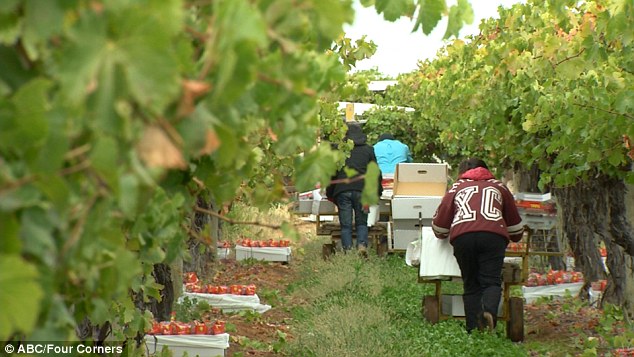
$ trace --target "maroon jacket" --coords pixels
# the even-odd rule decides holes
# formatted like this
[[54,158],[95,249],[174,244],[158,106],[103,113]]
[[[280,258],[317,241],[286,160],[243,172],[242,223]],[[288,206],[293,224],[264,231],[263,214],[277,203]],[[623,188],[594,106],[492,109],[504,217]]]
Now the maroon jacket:
[[513,195],[503,183],[495,178],[490,171],[482,167],[478,167],[464,172],[444,196],[432,220],[432,228],[437,238],[443,239],[449,237],[451,241],[466,233],[483,231],[498,234],[509,240],[516,242],[522,238],[523,228],[522,220],[518,212]]

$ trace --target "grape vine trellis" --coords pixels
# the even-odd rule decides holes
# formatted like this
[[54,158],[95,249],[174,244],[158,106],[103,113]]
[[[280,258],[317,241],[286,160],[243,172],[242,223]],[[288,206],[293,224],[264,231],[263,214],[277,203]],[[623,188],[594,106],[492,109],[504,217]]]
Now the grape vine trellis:
[[[76,327],[88,318],[94,325],[111,324],[115,339],[132,339],[148,325],[149,313],[135,306],[135,298],[158,298],[161,287],[152,277],[153,266],[186,257],[187,226],[198,194],[204,190],[219,204],[242,194],[261,204],[280,197],[284,177],[291,176],[300,190],[328,181],[340,156],[327,145],[314,146],[317,133],[342,138],[340,118],[332,111],[335,83],[343,81],[346,69],[338,60],[347,54],[348,65],[372,52],[370,47],[334,51],[331,47],[353,15],[351,1],[327,0],[200,0],[68,0],[3,0],[0,4],[0,274],[0,339],[74,340]],[[448,9],[444,0],[364,0],[390,19],[421,14],[415,23],[428,34],[446,12],[450,18],[446,36],[452,35],[473,16],[469,4],[464,0]]]
[[[565,234],[574,253],[577,265],[589,281],[607,277],[609,282],[605,298],[634,312],[634,263],[634,239],[625,217],[625,182],[634,182],[634,173],[630,170],[633,154],[630,139],[634,133],[634,32],[634,3],[626,0],[600,1],[534,0],[500,11],[500,20],[490,19],[481,25],[481,33],[467,41],[456,40],[442,51],[436,59],[424,63],[419,70],[401,79],[401,88],[394,95],[405,95],[403,103],[418,109],[423,118],[412,123],[416,131],[437,130],[443,152],[450,162],[457,163],[460,158],[476,155],[484,157],[492,167],[527,173],[533,167],[540,172],[539,188],[553,191],[559,199]],[[609,274],[602,268],[597,246],[602,239],[609,252],[607,262]]]

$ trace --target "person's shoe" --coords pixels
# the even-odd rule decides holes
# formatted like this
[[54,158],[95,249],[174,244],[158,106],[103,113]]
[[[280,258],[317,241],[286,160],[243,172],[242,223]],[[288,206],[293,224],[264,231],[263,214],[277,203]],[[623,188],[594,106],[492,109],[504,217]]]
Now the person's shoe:
[[358,254],[363,257],[366,258],[368,257],[367,248],[365,246],[361,245],[359,245],[357,249],[358,249]]
[[495,328],[494,323],[494,319],[491,313],[489,312],[484,312],[483,315],[483,326],[484,330],[489,331],[489,332],[494,331]]

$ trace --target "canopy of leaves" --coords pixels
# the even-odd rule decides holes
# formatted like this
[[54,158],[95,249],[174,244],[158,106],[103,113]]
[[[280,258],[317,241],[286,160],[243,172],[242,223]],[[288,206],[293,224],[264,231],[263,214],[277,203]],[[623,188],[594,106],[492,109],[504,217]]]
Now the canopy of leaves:
[[[207,190],[219,204],[245,194],[254,204],[265,204],[281,197],[288,177],[302,190],[328,180],[341,158],[327,143],[316,143],[324,134],[343,139],[341,118],[332,109],[335,84],[343,82],[349,65],[374,53],[372,45],[350,50],[342,41],[343,52],[335,51],[344,24],[353,21],[352,1],[326,0],[224,0],[52,1],[6,0],[0,2],[0,243],[3,267],[3,306],[24,306],[7,314],[0,330],[0,339],[29,338],[52,341],[73,339],[76,326],[87,318],[97,325],[110,319],[117,339],[130,338],[146,328],[151,316],[134,305],[131,296],[158,297],[160,287],[151,276],[152,265],[187,258],[185,242],[191,232],[188,223],[198,191]],[[377,8],[389,18],[414,11],[405,1],[392,4],[377,1]],[[424,20],[426,32],[443,11],[434,6],[430,19]]]
[[634,5],[629,1],[586,2],[533,0],[500,11],[500,19],[491,19],[481,24],[481,34],[466,41],[456,40],[445,48],[434,61],[429,61],[402,81],[404,93],[414,93],[415,103],[411,103],[422,115],[420,126],[433,125],[438,131],[442,148],[452,163],[465,156],[480,156],[490,161],[493,167],[511,168],[515,162],[529,167],[535,163],[542,170],[541,185],[567,186],[596,172],[619,178],[634,178],[629,170],[624,170],[633,158],[629,139],[634,133],[632,113],[634,106],[634,61],[632,27],[634,23]]

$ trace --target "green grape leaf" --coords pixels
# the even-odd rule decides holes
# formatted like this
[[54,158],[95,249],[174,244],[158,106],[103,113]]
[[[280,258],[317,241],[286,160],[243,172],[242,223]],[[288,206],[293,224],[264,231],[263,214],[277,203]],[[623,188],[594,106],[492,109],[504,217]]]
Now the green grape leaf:
[[3,312],[0,316],[0,339],[5,341],[13,334],[18,332],[27,334],[31,333],[35,326],[40,309],[40,303],[44,295],[40,286],[37,281],[39,275],[35,267],[31,264],[23,260],[20,256],[12,255],[0,254],[0,287],[0,304],[3,308]]
[[[312,1],[318,16],[318,20],[317,27],[324,37],[335,39],[341,34],[343,23],[352,23],[354,15],[350,2],[335,0],[321,0],[319,1]],[[396,1],[405,1],[403,0],[393,0]]]
[[49,123],[48,133],[33,169],[40,174],[52,174],[57,172],[62,166],[64,160],[64,156],[68,150],[69,142],[65,125],[67,122],[63,112],[50,112],[46,117]]
[[616,110],[622,113],[630,113],[634,111],[634,90],[626,89],[616,95],[614,106]]
[[74,41],[66,45],[59,57],[60,61],[54,68],[62,86],[64,98],[73,105],[78,105],[83,102],[94,85],[104,58],[112,55],[113,47],[107,47],[106,30],[108,24],[103,17],[91,13],[87,13],[81,16],[75,26],[69,32]]
[[411,16],[415,8],[414,4],[412,0],[376,0],[375,7],[378,13],[383,15],[385,19],[392,22],[397,20],[402,16]]
[[336,153],[333,152],[328,145],[320,145],[317,150],[305,154],[296,165],[297,168],[295,180],[295,185],[298,191],[302,192],[314,189],[317,183],[321,183],[323,185],[328,182],[329,182],[332,175],[336,170]]
[[0,2],[0,13],[6,13],[14,11],[14,10],[20,1],[21,0],[4,0]]
[[115,191],[118,189],[118,181],[116,176],[118,169],[118,149],[117,144],[113,138],[109,137],[101,137],[95,142],[90,158],[92,166],[106,181]]
[[119,206],[126,217],[131,218],[135,217],[137,212],[139,193],[139,179],[135,175],[131,174],[126,174],[119,177],[119,194],[118,196]]
[[49,129],[49,125],[46,116],[47,107],[48,107],[47,93],[52,83],[43,79],[36,79],[21,87],[12,100],[16,109],[14,121],[15,128],[11,137],[7,138],[12,145],[23,148],[42,144],[45,139]]
[[22,243],[19,238],[19,224],[14,214],[5,213],[0,211],[0,222],[3,222],[0,226],[0,237],[3,237],[0,240],[0,254],[19,254],[21,250]]
[[101,324],[107,321],[109,321],[110,315],[109,307],[103,299],[95,299],[91,299],[92,307],[92,311],[90,315],[91,317],[91,323],[96,325]]
[[[22,22],[19,17],[16,13],[0,13],[0,44],[11,45],[15,43],[19,36]],[[8,73],[3,73],[2,76],[4,77]],[[3,69],[8,67],[2,66]],[[0,60],[1,64],[4,60]]]
[[419,27],[422,27],[422,30],[425,35],[429,35],[432,31],[437,25],[446,10],[446,4],[445,0],[419,0],[419,4],[420,8],[418,16],[413,31],[417,31]]
[[458,37],[460,29],[463,27],[463,24],[472,24],[474,16],[473,10],[468,0],[458,0],[457,5],[451,6],[448,17],[448,22],[446,31],[443,37],[444,39],[448,39],[452,36]]
[[39,53],[34,53],[38,47],[45,43],[52,36],[60,34],[62,30],[64,18],[64,11],[59,2],[53,1],[26,0],[24,8],[24,27],[23,39],[25,48],[30,50],[30,57],[33,61],[39,57]]
[[378,190],[380,170],[376,162],[370,162],[367,168],[364,180],[364,186],[361,200],[364,205],[375,205],[379,203]]

